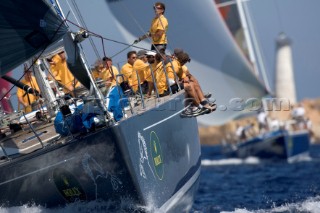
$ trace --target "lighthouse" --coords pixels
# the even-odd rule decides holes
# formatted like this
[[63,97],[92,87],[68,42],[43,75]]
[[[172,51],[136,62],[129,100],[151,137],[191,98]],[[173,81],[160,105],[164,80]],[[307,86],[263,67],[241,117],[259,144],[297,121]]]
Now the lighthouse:
[[275,93],[276,97],[280,99],[284,99],[289,101],[291,105],[296,103],[296,95],[294,75],[294,71],[293,66],[292,59],[291,40],[284,34],[286,33],[280,33],[276,41],[276,60],[275,69],[276,73],[275,78]]

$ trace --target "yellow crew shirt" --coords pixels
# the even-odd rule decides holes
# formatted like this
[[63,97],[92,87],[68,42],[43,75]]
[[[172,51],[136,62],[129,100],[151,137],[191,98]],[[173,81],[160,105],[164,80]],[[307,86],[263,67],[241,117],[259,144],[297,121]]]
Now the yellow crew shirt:
[[[161,17],[157,17],[153,18],[149,32],[151,33],[152,43],[155,44],[167,44],[167,38],[168,22],[164,15],[159,16]],[[158,30],[162,30],[164,31],[163,35],[159,38],[157,38],[153,36],[156,32]]]
[[[145,77],[146,81],[151,82],[153,82],[151,71],[152,68],[152,70],[155,78],[155,72],[157,65],[158,64],[154,63],[152,64],[148,64],[148,67],[145,71]],[[151,66],[151,70],[150,68]]]
[[124,75],[124,81],[128,81],[129,85],[132,85],[132,79],[133,67],[131,64],[127,63],[123,65],[120,72]]
[[[37,98],[36,96],[32,94],[28,94],[24,95],[26,93],[23,89],[19,88],[17,90],[17,97],[22,97],[24,103],[28,105],[28,106],[24,108],[25,113],[28,113],[32,111],[31,104],[37,100]],[[26,79],[22,79],[20,82],[33,88],[40,92],[40,90],[36,80],[34,76],[31,76],[31,81],[27,81]],[[29,99],[28,101],[28,97],[29,95]],[[30,99],[30,104],[29,102]]]
[[132,80],[132,88],[135,93],[138,89],[138,82],[137,73],[138,75],[140,80],[140,84],[141,84],[146,80],[145,78],[145,74],[146,70],[148,70],[149,65],[141,60],[142,59],[138,59],[134,62],[133,67],[133,71],[134,71],[131,78]]
[[159,62],[156,67],[155,76],[156,80],[156,84],[158,91],[158,92],[160,95],[164,93],[167,90],[168,86],[167,84],[165,72],[164,73],[162,62]]
[[[52,60],[55,64],[55,68],[57,72],[57,75],[56,80],[58,80],[60,79],[62,84],[67,87],[72,85],[74,87],[75,88],[81,85],[80,84],[77,80],[75,86],[74,85],[75,78],[74,77],[68,68],[67,65],[66,61],[62,61],[59,55],[55,55],[52,59]],[[68,89],[64,88],[64,92],[70,92]]]
[[[109,87],[117,86],[116,85],[116,77],[119,73],[118,69],[114,66],[110,67],[113,69],[107,69],[105,68],[101,74],[101,79],[108,81],[110,81],[110,83],[111,83]],[[112,74],[113,71],[113,76]]]

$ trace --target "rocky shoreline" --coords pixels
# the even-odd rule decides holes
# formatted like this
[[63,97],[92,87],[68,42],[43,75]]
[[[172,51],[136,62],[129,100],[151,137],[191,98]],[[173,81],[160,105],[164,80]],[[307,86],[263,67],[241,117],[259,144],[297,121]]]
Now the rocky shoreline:
[[[199,126],[200,141],[202,145],[215,145],[220,144],[224,141],[232,141],[234,137],[234,134],[236,130],[236,124],[244,125],[249,122],[254,124],[254,131],[258,132],[258,127],[256,117],[250,117],[239,120],[233,121],[221,126],[211,126],[207,127]],[[301,102],[304,107],[306,112],[305,115],[311,120],[312,124],[312,133],[311,141],[314,143],[320,143],[320,99],[306,99]],[[281,121],[284,121],[290,118],[291,110],[287,110],[275,111],[276,110],[269,112],[269,115],[276,118]]]

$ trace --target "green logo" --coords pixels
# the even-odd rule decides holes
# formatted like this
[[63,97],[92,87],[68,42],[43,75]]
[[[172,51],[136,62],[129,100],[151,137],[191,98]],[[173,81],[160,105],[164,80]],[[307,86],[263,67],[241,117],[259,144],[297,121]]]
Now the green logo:
[[75,177],[69,172],[61,168],[58,168],[53,171],[53,179],[56,186],[61,195],[70,203],[78,201],[85,201],[86,199],[86,195],[80,184]]
[[153,130],[150,134],[150,147],[152,159],[156,174],[159,179],[162,180],[164,176],[164,168],[163,157],[160,142],[158,137],[154,131]]

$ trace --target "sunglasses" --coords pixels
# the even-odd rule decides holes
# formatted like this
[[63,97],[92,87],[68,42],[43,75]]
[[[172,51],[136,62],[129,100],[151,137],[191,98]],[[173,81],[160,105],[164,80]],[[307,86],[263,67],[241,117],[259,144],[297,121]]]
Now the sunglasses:
[[149,56],[151,55],[147,56],[147,58],[154,58],[154,56]]
[[162,10],[164,8],[153,6],[153,7],[154,10],[159,9],[157,10]]

